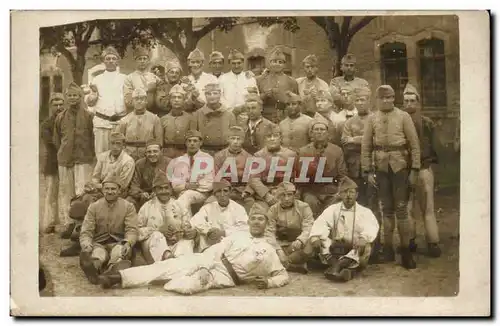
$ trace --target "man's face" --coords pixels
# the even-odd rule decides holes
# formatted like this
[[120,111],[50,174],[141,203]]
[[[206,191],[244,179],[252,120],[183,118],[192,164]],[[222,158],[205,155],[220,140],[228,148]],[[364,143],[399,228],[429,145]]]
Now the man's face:
[[232,135],[228,137],[229,147],[230,150],[234,152],[238,152],[241,151],[244,140],[241,136],[237,135]]
[[113,54],[109,54],[105,55],[103,62],[107,71],[114,71],[117,69],[118,63],[119,60],[117,56]]
[[146,148],[146,158],[149,162],[154,163],[158,162],[159,158],[161,154],[161,149],[159,145],[151,145]]
[[332,105],[327,99],[319,98],[321,99],[317,99],[316,102],[317,111],[321,113],[323,112],[327,112],[332,106]]
[[137,112],[143,112],[146,110],[147,104],[147,96],[137,96],[139,97],[134,97],[132,101],[133,102],[134,110]]
[[124,140],[114,140],[110,141],[110,147],[111,155],[115,156],[115,157],[119,156],[124,148],[125,144]]
[[263,236],[267,225],[267,219],[265,216],[258,214],[254,214],[256,215],[250,215],[248,221],[250,233],[253,236]]
[[270,70],[275,73],[280,73],[284,70],[285,66],[285,61],[280,59],[272,59],[274,60],[270,60]]
[[169,70],[168,70],[166,74],[166,75],[168,82],[172,83],[172,84],[176,83],[180,80],[181,74],[181,70],[177,68],[173,68]]
[[419,107],[419,103],[416,94],[408,94],[404,95],[404,109],[407,113],[411,114],[416,112],[417,111]]
[[201,60],[188,60],[188,66],[192,74],[197,75],[201,73],[202,71],[203,65],[203,61]]
[[185,101],[184,95],[180,93],[173,93],[171,94],[170,95],[170,103],[172,107],[176,109],[183,108]]
[[220,206],[225,207],[228,205],[229,205],[230,197],[230,187],[226,187],[214,193],[214,195],[216,198]]
[[54,99],[53,101],[52,99],[50,110],[50,115],[52,115],[60,113],[64,108],[64,100],[62,99]]
[[355,100],[355,106],[357,109],[359,113],[364,114],[368,113],[370,108],[369,107],[370,105],[369,100],[367,96],[357,96]]
[[312,65],[308,63],[306,63],[305,65],[304,63],[304,68],[306,75],[307,78],[313,78],[317,75],[318,71],[318,66],[316,65]]
[[347,189],[349,190],[342,191],[340,194],[340,196],[342,200],[345,207],[348,208],[352,207],[356,202],[356,201],[358,194],[357,190],[355,189]]
[[262,109],[261,104],[255,101],[248,101],[246,103],[248,115],[250,120],[255,120],[259,119],[262,115]]
[[291,207],[293,205],[295,198],[295,192],[291,191],[285,191],[281,194],[280,198],[280,202],[282,207],[285,208]]
[[341,100],[343,105],[348,106],[352,105],[353,103],[353,98],[352,93],[350,90],[342,89],[341,92]]
[[223,69],[224,66],[223,59],[213,59],[209,64],[210,67],[213,73],[221,73]]
[[321,123],[316,123],[318,124],[315,124],[312,130],[313,139],[317,141],[326,141],[328,138],[328,129],[325,125]]
[[105,199],[110,202],[113,202],[117,200],[119,196],[119,191],[120,187],[116,184],[111,182],[107,182],[103,184],[103,188],[102,189]]
[[220,103],[221,96],[221,92],[219,91],[209,91],[205,92],[205,95],[207,102],[208,105],[215,105]]
[[81,95],[78,93],[73,91],[69,91],[66,95],[67,101],[70,106],[73,106],[79,104],[81,100]]
[[394,106],[394,102],[395,98],[394,95],[389,95],[378,98],[379,109],[382,111],[388,111],[392,110]]
[[172,195],[172,188],[167,184],[164,185],[156,186],[154,189],[156,196],[161,202],[165,203],[169,201]]
[[149,56],[147,56],[143,55],[145,56],[139,56],[136,58],[135,59],[136,65],[139,70],[145,70],[149,64],[150,60]]
[[287,104],[287,112],[289,117],[295,117],[299,115],[301,111],[301,106],[300,102],[296,101],[292,101]]
[[279,133],[275,132],[265,137],[266,147],[269,149],[276,149],[280,147],[281,145],[281,136]]
[[355,71],[355,63],[353,62],[343,62],[341,65],[341,69],[344,75],[349,77],[354,75]]
[[232,69],[233,73],[238,74],[242,72],[243,70],[243,62],[245,62],[241,59],[234,59],[230,61],[231,65],[231,71]]
[[196,153],[201,147],[201,140],[197,137],[191,137],[186,140],[186,147],[188,152],[191,153]]

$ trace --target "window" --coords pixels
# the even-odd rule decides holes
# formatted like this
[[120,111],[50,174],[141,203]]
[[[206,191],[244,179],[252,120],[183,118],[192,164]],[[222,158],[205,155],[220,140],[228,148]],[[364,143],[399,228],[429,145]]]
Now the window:
[[382,67],[381,71],[383,84],[391,85],[395,91],[395,105],[401,107],[403,103],[403,94],[404,88],[408,81],[407,55],[406,44],[398,42],[394,42],[392,43],[386,43],[381,46],[381,63]]
[[421,40],[417,43],[420,65],[420,71],[421,99],[423,107],[446,107],[447,103],[446,84],[446,73],[444,47],[444,41],[435,38]]
[[286,61],[284,70],[282,71],[286,74],[290,76],[292,75],[292,59],[290,54],[286,53],[284,53]]
[[53,79],[54,87],[54,92],[62,93],[62,76],[60,75],[54,75]]
[[44,119],[48,116],[49,112],[49,105],[51,89],[50,84],[50,77],[48,76],[42,76],[41,78],[40,101],[40,112],[39,116],[40,120]]
[[262,72],[265,68],[265,60],[264,56],[257,55],[259,56],[253,56],[248,58],[247,61],[248,69],[252,71],[256,76],[261,75]]

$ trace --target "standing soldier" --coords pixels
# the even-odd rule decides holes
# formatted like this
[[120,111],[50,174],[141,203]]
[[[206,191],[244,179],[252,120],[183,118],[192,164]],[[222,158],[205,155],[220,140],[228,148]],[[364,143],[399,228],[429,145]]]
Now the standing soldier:
[[383,85],[378,88],[376,93],[379,110],[368,117],[362,141],[361,159],[363,173],[370,184],[378,188],[383,209],[384,221],[384,244],[383,248],[385,261],[395,261],[395,255],[393,244],[393,236],[395,224],[394,216],[396,216],[401,245],[402,266],[408,269],[415,269],[416,265],[409,248],[411,227],[409,222],[407,208],[408,204],[410,187],[415,185],[420,169],[420,148],[417,132],[409,114],[395,107],[394,103],[395,93],[392,87],[388,85]]
[[214,75],[203,72],[203,67],[205,59],[203,52],[202,52],[197,48],[189,54],[187,59],[190,72],[188,78],[194,89],[193,88],[192,96],[197,99],[197,101],[201,103],[206,104],[205,94],[204,90],[207,85],[210,84],[218,83],[218,79]]
[[302,147],[310,143],[310,125],[313,120],[310,116],[301,113],[301,97],[292,93],[289,97],[287,105],[287,112],[288,116],[282,121],[279,124],[280,129],[283,136],[282,145],[295,151],[297,151]]
[[221,97],[221,91],[220,86],[217,82],[212,84],[207,84],[204,90],[204,94],[206,98],[206,105],[194,113],[195,129],[199,130],[203,138],[203,150],[209,154],[212,155],[223,149],[227,146],[227,137],[230,127],[237,124],[234,114],[227,109],[220,101]]
[[124,81],[123,92],[125,100],[125,104],[127,108],[127,112],[130,112],[134,110],[133,99],[133,91],[140,88],[147,92],[147,102],[146,108],[149,110],[154,110],[156,95],[156,88],[162,81],[153,73],[148,71],[148,66],[150,62],[150,54],[148,49],[141,47],[139,47],[134,50],[134,58],[136,65],[136,70],[127,76]]
[[246,133],[245,140],[243,146],[247,152],[248,151],[252,155],[264,147],[265,143],[265,133],[268,127],[275,124],[262,116],[262,101],[257,94],[247,94],[245,98],[245,109],[248,115],[248,123],[246,127]]
[[[332,115],[333,122],[337,131],[337,138],[339,139],[341,138],[345,122],[353,117],[357,114],[357,109],[354,102],[355,90],[352,86],[347,84],[340,87],[340,93],[342,106],[341,110]],[[361,87],[364,89],[367,87]]]
[[46,184],[45,201],[43,216],[40,220],[40,232],[45,233],[53,233],[59,221],[58,205],[59,181],[58,173],[57,150],[54,141],[54,126],[56,118],[64,109],[64,95],[60,93],[52,93],[50,100],[50,108],[49,117],[45,119],[40,128],[42,141],[45,147],[45,153],[43,165],[43,172]]
[[93,112],[94,116],[93,122],[94,130],[95,146],[96,156],[101,153],[109,150],[109,139],[111,131],[118,121],[126,115],[123,92],[126,75],[117,71],[120,56],[114,47],[107,47],[102,53],[101,57],[107,70],[93,79],[90,89],[94,91],[86,97],[86,103]]
[[283,114],[287,100],[286,92],[289,91],[298,94],[298,86],[296,80],[284,73],[284,69],[286,61],[285,54],[279,49],[277,49],[273,52],[272,52],[269,59],[270,63],[270,72],[259,77],[257,81],[258,88],[263,102],[263,116],[274,123],[278,123],[284,118],[285,114]]
[[68,218],[68,215],[71,199],[76,196],[84,193],[85,184],[90,181],[92,172],[92,165],[95,158],[92,116],[83,106],[83,90],[73,82],[68,87],[65,94],[68,107],[56,117],[54,125],[54,143],[57,150],[57,157],[59,177],[59,197],[60,195],[59,208],[60,220],[65,222],[66,229],[61,236],[68,239],[76,225]]
[[245,74],[243,71],[245,58],[240,51],[232,49],[229,54],[228,59],[231,66],[231,71],[228,72],[219,77],[219,82],[221,86],[223,95],[222,102],[229,110],[233,110],[237,107],[241,106],[245,104],[245,96],[249,87],[256,88],[257,84],[255,78],[248,73],[248,70]]
[[163,136],[163,131],[160,120],[156,115],[146,110],[147,102],[147,94],[141,87],[133,91],[132,96],[134,111],[130,113],[123,119],[122,119],[117,127],[117,131],[125,135],[125,150],[135,161],[145,156],[144,155],[146,150],[146,142],[152,138],[162,144]]
[[435,138],[434,131],[434,124],[430,118],[426,117],[421,114],[420,96],[416,89],[411,84],[407,84],[404,93],[404,108],[406,112],[410,114],[415,125],[420,142],[421,166],[418,176],[416,191],[411,194],[409,204],[409,217],[412,221],[411,223],[410,250],[416,251],[416,242],[415,244],[416,230],[415,209],[418,207],[424,216],[424,222],[426,233],[426,239],[428,243],[428,252],[430,257],[438,257],[442,254],[439,245],[439,232],[434,209],[434,176],[431,164],[438,164],[438,159],[434,145]]
[[214,51],[210,54],[209,59],[209,66],[211,69],[214,76],[219,79],[223,74],[224,64],[224,57],[222,53],[218,51]]
[[169,98],[171,109],[169,113],[160,119],[163,130],[163,151],[164,155],[172,159],[184,155],[186,151],[185,140],[184,138],[187,131],[192,129],[196,129],[195,121],[193,115],[185,111],[186,93],[181,85],[175,85],[170,89]]
[[306,112],[315,112],[316,96],[319,91],[323,91],[328,92],[329,88],[328,84],[323,80],[317,77],[318,69],[318,58],[313,54],[306,56],[302,62],[303,68],[305,70],[306,76],[304,77],[297,78],[298,89],[298,93],[303,100]]
[[[296,183],[299,184],[303,191],[303,201],[309,204],[316,219],[324,209],[338,200],[337,194],[338,190],[338,186],[347,173],[342,149],[336,145],[328,142],[328,125],[320,121],[314,121],[311,126],[312,142],[298,151],[298,155],[301,160],[299,166],[296,170],[296,175],[300,176],[296,179]],[[302,160],[309,157],[311,161]],[[302,174],[305,174],[306,180]]]
[[342,76],[335,77],[331,80],[330,85],[334,85],[339,89],[346,84],[350,85],[354,89],[364,87],[369,87],[369,83],[364,79],[355,76],[356,72],[356,57],[352,54],[348,53],[342,58],[341,63],[341,70],[343,74]]

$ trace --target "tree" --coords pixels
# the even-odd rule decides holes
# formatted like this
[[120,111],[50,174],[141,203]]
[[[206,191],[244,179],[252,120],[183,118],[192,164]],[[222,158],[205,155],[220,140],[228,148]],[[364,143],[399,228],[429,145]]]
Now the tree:
[[340,75],[340,70],[341,58],[347,53],[349,45],[356,33],[369,24],[377,16],[362,16],[354,22],[353,16],[331,17],[333,16],[312,16],[311,19],[320,27],[324,30],[326,34],[335,59],[334,72],[334,77]]

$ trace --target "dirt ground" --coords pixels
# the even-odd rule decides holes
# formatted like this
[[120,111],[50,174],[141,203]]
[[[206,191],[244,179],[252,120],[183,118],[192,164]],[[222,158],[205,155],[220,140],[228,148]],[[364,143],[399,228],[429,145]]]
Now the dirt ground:
[[[441,257],[436,259],[430,258],[425,255],[426,244],[423,235],[423,225],[420,221],[417,225],[420,236],[416,239],[420,247],[416,259],[418,269],[407,271],[400,266],[398,261],[392,264],[371,265],[353,280],[345,284],[332,283],[324,278],[321,271],[312,271],[306,275],[290,273],[290,283],[285,287],[278,289],[259,290],[249,285],[233,288],[208,291],[198,295],[221,296],[364,296],[453,296],[458,294],[459,280],[459,203],[458,192],[454,191],[446,193],[439,193],[436,197],[436,206],[438,223],[440,230],[443,253]],[[46,269],[49,279],[48,287],[40,294],[44,296],[166,296],[177,295],[164,291],[162,285],[152,285],[146,288],[128,289],[116,289],[104,290],[97,286],[90,284],[79,267],[78,257],[59,258],[59,251],[71,242],[67,240],[63,240],[55,234],[41,236],[40,241],[40,261]],[[40,200],[44,196],[44,183],[42,178],[40,182]],[[40,203],[40,212],[43,212],[43,199]]]

